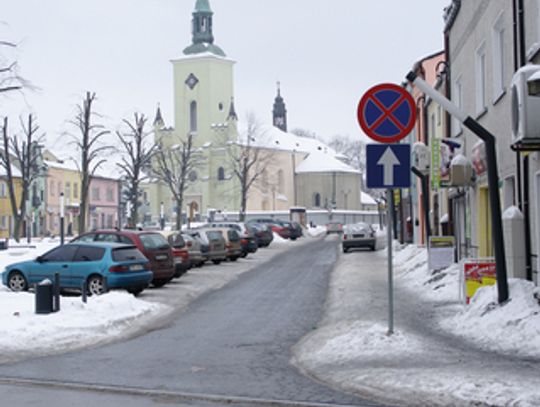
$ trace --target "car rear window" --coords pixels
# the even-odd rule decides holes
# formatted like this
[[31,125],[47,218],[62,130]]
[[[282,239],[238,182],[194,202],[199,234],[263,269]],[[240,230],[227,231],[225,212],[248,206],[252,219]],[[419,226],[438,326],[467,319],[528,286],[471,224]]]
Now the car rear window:
[[76,253],[73,261],[77,262],[90,261],[98,261],[102,259],[106,249],[98,247],[80,246]]
[[167,239],[169,243],[172,247],[177,248],[179,249],[184,247],[185,246],[185,242],[181,234],[177,233],[175,234],[169,235]]
[[228,233],[228,237],[229,241],[234,242],[239,241],[240,239],[238,233],[234,230],[229,230]]
[[142,260],[144,260],[147,258],[135,247],[122,247],[113,249],[112,254],[112,259],[115,261]]
[[219,240],[223,239],[223,235],[218,231],[207,231],[206,233],[208,237],[209,240]]
[[153,250],[164,249],[169,248],[169,244],[165,238],[165,237],[160,234],[154,233],[150,233],[148,234],[140,234],[139,236],[144,248],[148,250]]

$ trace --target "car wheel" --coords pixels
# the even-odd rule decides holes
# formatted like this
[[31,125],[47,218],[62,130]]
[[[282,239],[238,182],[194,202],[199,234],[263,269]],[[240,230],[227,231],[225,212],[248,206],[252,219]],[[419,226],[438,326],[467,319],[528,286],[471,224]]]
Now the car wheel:
[[128,293],[135,295],[133,296],[137,296],[142,292],[143,292],[146,287],[144,286],[139,286],[141,287],[137,287],[129,288],[127,289]]
[[163,286],[169,282],[169,279],[157,279],[152,282],[152,285],[157,288],[163,287]]
[[343,248],[343,253],[348,253],[349,252],[349,248]]
[[294,241],[298,238],[295,237],[291,237],[291,240]]
[[232,262],[236,262],[238,259],[238,258],[236,255],[235,257],[231,257],[230,259]]
[[216,265],[219,265],[221,262],[221,260],[212,260],[212,263]]
[[243,252],[241,256],[242,258],[246,258],[248,256],[248,252]]
[[375,246],[371,246],[371,250],[374,251],[376,250]]
[[28,284],[26,279],[22,273],[18,271],[14,271],[9,275],[8,282],[8,286],[12,291],[16,292],[27,291],[28,289]]
[[104,293],[105,291],[105,287],[103,277],[99,275],[93,275],[88,278],[87,285],[87,290],[89,295],[100,295]]

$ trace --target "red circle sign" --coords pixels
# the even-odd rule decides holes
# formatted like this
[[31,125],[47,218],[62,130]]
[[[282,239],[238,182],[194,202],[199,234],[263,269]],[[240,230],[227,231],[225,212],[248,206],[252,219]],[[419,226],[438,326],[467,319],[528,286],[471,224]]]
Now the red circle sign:
[[358,106],[357,113],[358,120],[361,127],[365,134],[374,140],[383,143],[396,143],[408,135],[414,127],[416,119],[416,105],[414,100],[408,91],[402,87],[397,85],[388,83],[375,86],[368,90],[361,99]]

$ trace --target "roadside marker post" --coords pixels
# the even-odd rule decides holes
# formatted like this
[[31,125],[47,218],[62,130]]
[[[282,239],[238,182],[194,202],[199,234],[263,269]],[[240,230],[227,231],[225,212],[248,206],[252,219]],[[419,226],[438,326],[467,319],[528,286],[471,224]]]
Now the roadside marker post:
[[414,100],[407,90],[400,86],[393,84],[380,84],[368,90],[360,100],[357,111],[358,122],[364,133],[372,139],[382,144],[369,144],[366,148],[366,155],[367,167],[366,171],[368,188],[379,188],[386,189],[387,204],[388,300],[388,335],[392,335],[394,331],[394,306],[392,237],[394,209],[394,189],[409,188],[411,183],[411,144],[396,144],[410,133],[414,127],[416,120],[416,106]]

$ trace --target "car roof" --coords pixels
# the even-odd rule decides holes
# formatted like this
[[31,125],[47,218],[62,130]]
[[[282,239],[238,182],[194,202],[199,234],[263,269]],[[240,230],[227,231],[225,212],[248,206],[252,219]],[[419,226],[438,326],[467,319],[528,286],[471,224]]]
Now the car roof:
[[136,248],[136,246],[135,245],[113,242],[85,242],[77,241],[75,242],[68,243],[65,245],[78,246],[98,247],[103,248]]

